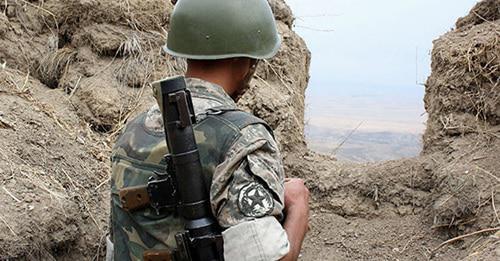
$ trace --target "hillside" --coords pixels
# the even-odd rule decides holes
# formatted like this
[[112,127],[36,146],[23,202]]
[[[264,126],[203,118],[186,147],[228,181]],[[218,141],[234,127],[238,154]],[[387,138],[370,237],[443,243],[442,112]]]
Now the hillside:
[[316,152],[327,155],[331,155],[339,160],[355,162],[371,162],[384,161],[418,156],[422,148],[421,141],[421,135],[410,133],[404,133],[388,131],[371,131],[355,129],[347,130],[331,128],[320,126],[308,125],[306,128],[306,137],[308,148]]

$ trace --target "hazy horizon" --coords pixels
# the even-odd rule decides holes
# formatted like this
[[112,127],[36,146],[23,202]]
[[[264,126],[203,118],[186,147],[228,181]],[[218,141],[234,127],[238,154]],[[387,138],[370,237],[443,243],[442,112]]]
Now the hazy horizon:
[[[358,133],[385,132],[419,135],[425,130],[424,88],[423,84],[430,73],[430,54],[432,47],[432,41],[453,28],[456,20],[460,17],[465,16],[477,1],[473,0],[408,0],[404,1],[390,0],[375,1],[363,0],[317,0],[312,5],[310,1],[300,0],[287,0],[296,17],[295,30],[306,42],[312,54],[309,86],[306,93],[306,126],[331,130],[331,136],[338,136],[339,131],[352,130],[359,126]],[[308,136],[309,143],[321,144],[325,140],[313,140]]]

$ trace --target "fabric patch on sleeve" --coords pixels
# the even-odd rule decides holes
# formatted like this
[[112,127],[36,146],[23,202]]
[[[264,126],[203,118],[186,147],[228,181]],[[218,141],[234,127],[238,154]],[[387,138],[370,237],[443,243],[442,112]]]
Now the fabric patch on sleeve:
[[250,217],[254,217],[259,218],[268,215],[273,211],[274,207],[274,202],[272,197],[268,190],[262,185],[256,182],[252,182],[241,188],[238,197],[238,208],[245,216]]

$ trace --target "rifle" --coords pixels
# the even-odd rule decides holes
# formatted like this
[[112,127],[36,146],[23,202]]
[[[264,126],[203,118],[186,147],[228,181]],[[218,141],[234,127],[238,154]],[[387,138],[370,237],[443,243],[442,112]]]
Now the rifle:
[[169,152],[165,157],[168,164],[165,175],[157,175],[159,180],[171,178],[177,203],[177,209],[184,222],[185,231],[179,233],[175,236],[177,245],[174,255],[175,261],[216,261],[223,260],[223,244],[221,230],[211,211],[209,194],[204,180],[199,153],[194,134],[193,125],[196,121],[191,95],[186,88],[184,77],[176,77],[161,82],[162,115],[164,124],[165,136]]

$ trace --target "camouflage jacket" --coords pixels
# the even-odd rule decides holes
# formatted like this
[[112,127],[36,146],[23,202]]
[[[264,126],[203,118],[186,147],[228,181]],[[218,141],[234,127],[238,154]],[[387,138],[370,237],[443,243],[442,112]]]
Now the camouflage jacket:
[[[212,111],[218,108],[235,109],[236,105],[220,86],[194,78],[187,78],[186,82],[193,98],[193,102],[198,121],[194,127],[196,140],[198,145],[206,182],[209,187],[212,210],[224,232],[226,260],[237,259],[243,260],[238,256],[248,251],[249,260],[263,260],[278,259],[288,251],[288,241],[285,233],[277,220],[282,218],[284,195],[284,173],[277,144],[264,122],[247,113],[237,113],[233,119],[226,117],[215,120],[209,120]],[[163,130],[163,124],[159,107],[154,105],[150,110],[140,115],[128,124],[118,139],[112,153],[111,206],[111,226],[115,260],[142,260],[143,251],[150,249],[171,249],[175,247],[175,234],[182,230],[182,223],[176,213],[165,211],[157,213],[151,208],[128,212],[122,208],[118,195],[120,189],[147,184],[149,177],[154,175],[154,171],[163,171],[165,164],[163,157],[167,152]],[[252,242],[240,239],[242,232],[246,234]],[[250,257],[258,253],[258,257]],[[266,244],[268,249],[261,247]]]

